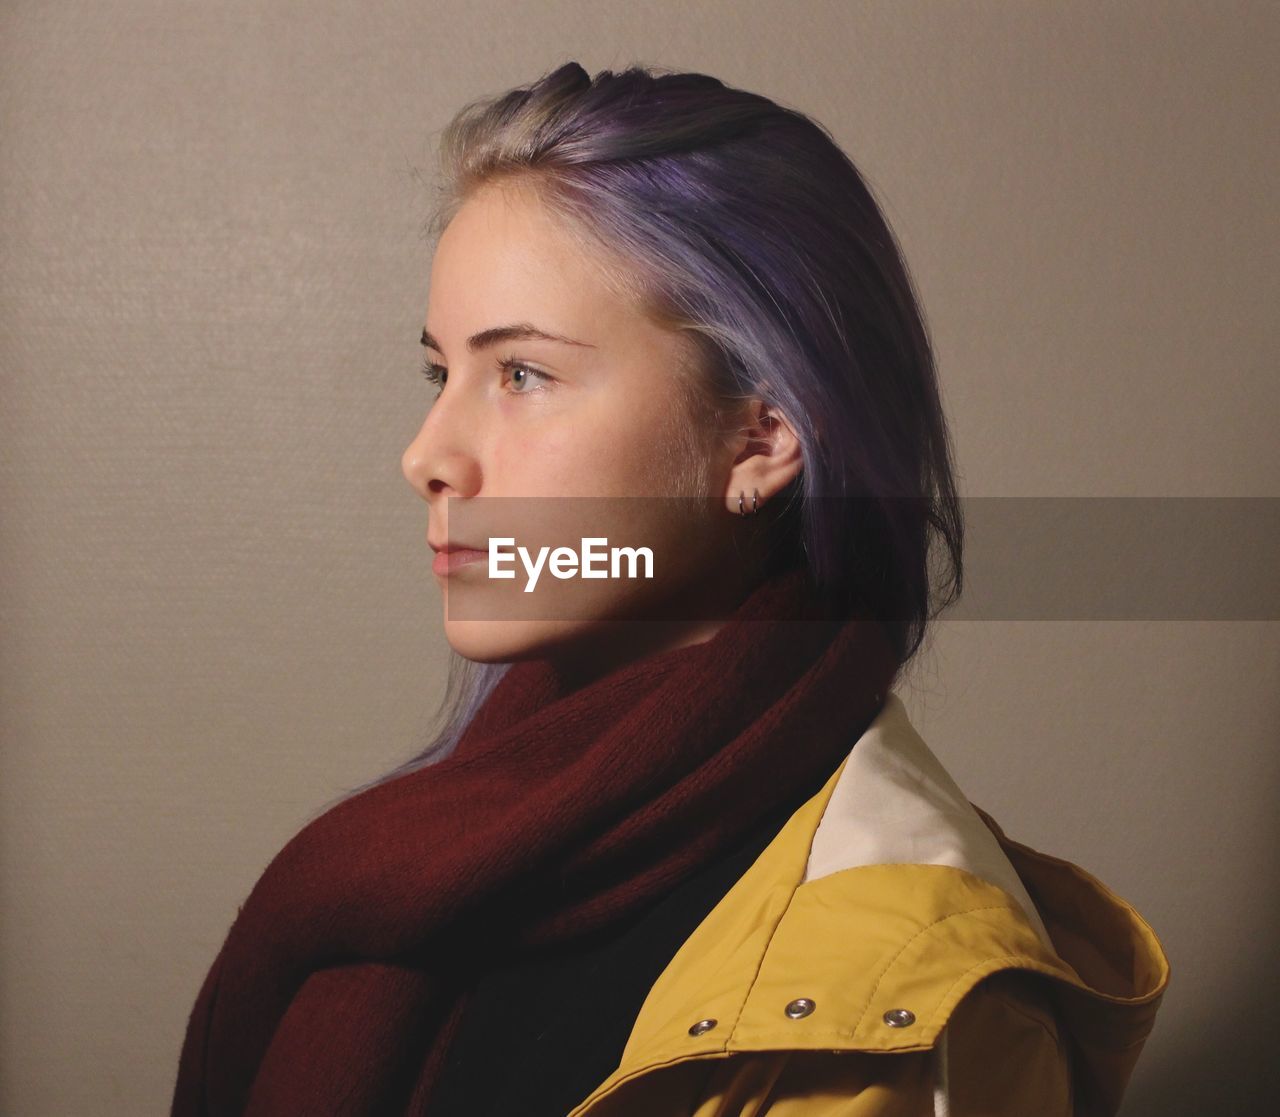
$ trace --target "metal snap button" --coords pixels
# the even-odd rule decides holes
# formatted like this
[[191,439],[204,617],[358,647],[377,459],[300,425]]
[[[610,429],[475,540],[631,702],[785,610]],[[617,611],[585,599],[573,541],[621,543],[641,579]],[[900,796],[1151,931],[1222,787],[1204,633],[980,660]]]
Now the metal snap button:
[[912,1025],[916,1019],[914,1013],[907,1009],[899,1008],[886,1011],[883,1015],[883,1020],[889,1027],[900,1028]]
[[797,998],[787,1004],[784,1011],[787,1016],[794,1019],[802,1018],[810,1014],[815,1010],[816,1006],[813,1000],[806,998]]
[[718,1021],[714,1018],[707,1018],[694,1023],[688,1030],[689,1034],[695,1036],[700,1035],[716,1026]]

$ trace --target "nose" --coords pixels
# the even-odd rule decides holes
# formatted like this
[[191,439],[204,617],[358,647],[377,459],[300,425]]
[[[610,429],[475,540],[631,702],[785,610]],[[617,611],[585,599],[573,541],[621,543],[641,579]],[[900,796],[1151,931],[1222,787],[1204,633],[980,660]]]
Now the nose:
[[475,457],[462,443],[461,424],[455,421],[445,421],[442,401],[437,401],[428,413],[418,433],[403,452],[401,462],[402,473],[412,488],[434,508],[436,501],[447,496],[473,496],[480,486],[480,469]]

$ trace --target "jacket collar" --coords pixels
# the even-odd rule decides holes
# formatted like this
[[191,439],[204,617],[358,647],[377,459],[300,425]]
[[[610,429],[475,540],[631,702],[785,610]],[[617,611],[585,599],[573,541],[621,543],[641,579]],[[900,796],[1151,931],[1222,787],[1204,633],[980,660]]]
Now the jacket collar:
[[1168,976],[1168,962],[1152,929],[1134,909],[1082,869],[1007,839],[989,816],[970,804],[911,724],[902,700],[894,693],[821,790],[796,811],[765,850],[684,943],[652,987],[637,1017],[618,1069],[572,1112],[578,1114],[623,1081],[656,1066],[689,1058],[778,1049],[887,1052],[933,1048],[957,1003],[983,978],[1005,968],[1042,972],[1069,990],[1066,1025],[1080,1031],[1085,1060],[1098,1035],[1107,1043],[1099,1067],[1115,1068],[1115,1052],[1145,1039]]

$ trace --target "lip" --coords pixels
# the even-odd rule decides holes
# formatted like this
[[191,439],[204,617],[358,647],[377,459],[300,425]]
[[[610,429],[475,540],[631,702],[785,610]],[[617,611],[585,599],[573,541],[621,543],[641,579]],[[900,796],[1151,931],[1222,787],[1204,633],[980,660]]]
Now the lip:
[[439,544],[429,541],[429,545],[436,552],[432,564],[432,570],[436,575],[447,576],[464,567],[488,560],[489,553],[487,548],[476,548],[453,540]]

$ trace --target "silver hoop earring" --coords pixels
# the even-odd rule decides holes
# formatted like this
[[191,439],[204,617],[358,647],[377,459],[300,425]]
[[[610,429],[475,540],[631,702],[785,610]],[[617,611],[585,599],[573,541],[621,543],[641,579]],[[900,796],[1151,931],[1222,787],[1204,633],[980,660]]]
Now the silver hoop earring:
[[[752,510],[750,515],[754,515],[758,513],[759,509],[758,494],[758,489],[753,490]],[[748,515],[744,509],[744,492],[740,490],[739,503],[739,515]]]

